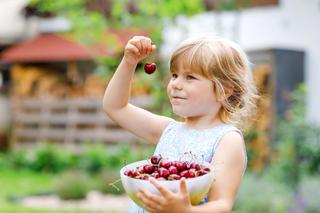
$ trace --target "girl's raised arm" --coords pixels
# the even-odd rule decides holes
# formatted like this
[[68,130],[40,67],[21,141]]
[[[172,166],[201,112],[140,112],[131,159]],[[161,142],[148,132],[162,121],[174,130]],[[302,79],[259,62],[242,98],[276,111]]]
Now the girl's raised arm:
[[156,48],[151,42],[149,38],[142,36],[136,36],[129,40],[124,50],[124,55],[115,73],[107,86],[103,99],[103,109],[113,121],[117,123],[122,127],[142,138],[154,143],[157,143],[164,129],[171,119],[166,117],[157,115],[145,110],[128,103],[130,96],[131,84],[136,67],[139,62],[154,52]]

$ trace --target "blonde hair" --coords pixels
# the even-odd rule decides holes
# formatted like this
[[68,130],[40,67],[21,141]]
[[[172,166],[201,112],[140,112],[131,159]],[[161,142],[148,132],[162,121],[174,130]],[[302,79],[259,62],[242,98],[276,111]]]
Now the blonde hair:
[[175,50],[172,55],[170,61],[170,71],[173,72],[177,71],[179,65],[192,72],[200,74],[213,82],[214,91],[222,105],[219,114],[220,119],[226,123],[231,123],[239,127],[243,126],[255,108],[255,101],[258,96],[256,88],[252,77],[252,73],[248,59],[243,50],[234,42],[218,37],[198,37],[183,41]]

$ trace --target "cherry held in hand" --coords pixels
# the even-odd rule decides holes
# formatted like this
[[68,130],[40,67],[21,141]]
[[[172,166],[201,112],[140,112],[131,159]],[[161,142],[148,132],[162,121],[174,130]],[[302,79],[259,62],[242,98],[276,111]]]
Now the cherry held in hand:
[[151,74],[155,72],[156,68],[156,64],[154,63],[147,63],[144,65],[144,69],[147,74]]

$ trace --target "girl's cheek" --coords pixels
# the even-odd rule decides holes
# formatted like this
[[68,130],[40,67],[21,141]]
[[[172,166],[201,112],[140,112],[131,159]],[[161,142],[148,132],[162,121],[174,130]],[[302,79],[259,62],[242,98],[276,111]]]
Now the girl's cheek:
[[167,92],[168,96],[169,96],[172,86],[171,85],[171,81],[170,81],[167,86]]

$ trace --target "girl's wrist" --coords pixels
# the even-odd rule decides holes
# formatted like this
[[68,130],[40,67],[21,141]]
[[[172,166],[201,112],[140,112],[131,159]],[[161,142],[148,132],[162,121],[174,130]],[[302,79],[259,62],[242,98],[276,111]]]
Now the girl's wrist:
[[124,56],[122,59],[122,62],[120,62],[126,65],[126,66],[135,68],[137,66],[138,62],[139,61],[131,61]]

